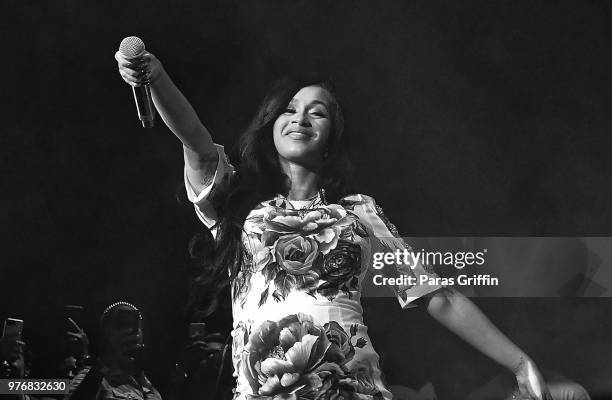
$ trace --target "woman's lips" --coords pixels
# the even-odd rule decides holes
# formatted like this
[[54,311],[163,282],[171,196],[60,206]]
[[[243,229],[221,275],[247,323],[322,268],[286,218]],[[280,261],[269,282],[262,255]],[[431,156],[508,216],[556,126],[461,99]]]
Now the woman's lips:
[[286,135],[293,139],[300,140],[309,140],[312,135],[311,133],[303,131],[291,131]]

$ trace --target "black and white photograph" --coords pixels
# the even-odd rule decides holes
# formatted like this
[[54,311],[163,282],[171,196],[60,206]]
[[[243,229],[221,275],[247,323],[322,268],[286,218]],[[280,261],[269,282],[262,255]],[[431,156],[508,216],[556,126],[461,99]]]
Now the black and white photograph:
[[612,399],[612,3],[601,1],[340,1],[280,0],[141,2],[55,0],[42,2],[10,0],[4,4],[0,29],[2,133],[0,139],[2,258],[0,265],[0,397],[13,400],[197,400],[565,400]]

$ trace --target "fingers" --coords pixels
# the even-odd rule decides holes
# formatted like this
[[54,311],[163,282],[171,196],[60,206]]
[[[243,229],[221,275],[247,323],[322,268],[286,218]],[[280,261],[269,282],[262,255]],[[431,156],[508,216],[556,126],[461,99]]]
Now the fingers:
[[83,331],[76,323],[72,318],[68,317],[68,319],[69,321],[76,330],[76,332],[83,332]]
[[138,79],[137,80],[122,72],[120,72],[120,75],[125,82],[131,86],[137,87],[142,85],[141,84]]
[[224,344],[222,343],[214,342],[212,343],[208,343],[207,346],[207,350],[210,351],[222,351],[224,347]]
[[140,333],[133,328],[125,328],[118,331],[116,331],[116,335],[121,338],[132,336],[136,336]]
[[114,54],[118,64],[119,72],[124,81],[132,86],[140,86],[144,84],[148,84],[151,77],[150,65],[151,55],[148,53],[140,57],[132,59],[126,59],[121,53],[117,52]]
[[206,340],[205,336],[204,336],[199,333],[194,333],[189,337],[190,341],[204,341]]
[[116,51],[114,55],[114,57],[116,60],[120,65],[123,63],[128,61],[128,59],[124,57],[122,53],[118,51]]
[[116,331],[111,333],[109,337],[109,342],[113,347],[119,348],[125,345],[129,345],[134,343],[138,343],[142,342],[142,336],[140,332],[135,333],[133,329],[129,328],[128,329],[124,329],[120,331]]
[[149,72],[155,67],[153,62],[154,58],[149,52],[143,55],[136,58],[127,59],[120,55],[115,57],[118,63],[119,70],[128,70],[125,72]]
[[[145,60],[144,55],[144,54],[138,57],[132,58],[128,58],[118,51],[117,51],[114,56],[115,59],[118,63],[119,67],[129,67],[141,63]],[[146,59],[147,61],[151,59],[150,54]]]
[[126,68],[120,70],[120,74],[124,81],[132,86],[138,87],[144,84],[148,84],[150,80],[150,75],[146,72],[139,72],[131,70]]
[[219,333],[214,333],[203,336],[198,333],[194,333],[190,338],[190,340],[185,349],[187,351],[196,351],[205,352],[218,351],[222,351],[224,347],[224,336]]
[[138,75],[149,70],[150,68],[146,62],[142,61],[142,59],[135,59],[130,62],[125,63],[119,65],[119,70],[127,73],[131,75]]
[[129,335],[125,335],[120,338],[119,340],[119,344],[122,345],[130,345],[134,343],[141,343],[142,341],[142,335],[138,333],[139,334],[130,333]]
[[194,342],[198,341],[207,343],[214,342],[224,343],[225,339],[223,335],[219,333],[214,333],[208,334],[205,336],[203,336],[199,333],[195,333],[189,337],[190,341]]
[[152,61],[154,57],[153,54],[150,53],[146,51],[140,56],[141,61],[142,60],[147,64],[148,64]]
[[220,333],[212,333],[205,336],[205,341],[210,342],[217,342],[224,343],[225,341],[225,337]]
[[189,352],[206,354],[216,352],[221,352],[225,346],[223,344],[219,343],[196,342],[189,345],[185,348],[185,351]]
[[182,357],[184,365],[190,366],[187,368],[193,369],[196,365],[200,364],[201,367],[207,368],[210,362],[220,358],[224,348],[224,343],[216,342],[210,342],[199,340],[189,344],[184,348]]
[[202,341],[197,341],[195,342],[194,342],[185,347],[186,350],[200,349],[205,350],[207,346],[207,343]]

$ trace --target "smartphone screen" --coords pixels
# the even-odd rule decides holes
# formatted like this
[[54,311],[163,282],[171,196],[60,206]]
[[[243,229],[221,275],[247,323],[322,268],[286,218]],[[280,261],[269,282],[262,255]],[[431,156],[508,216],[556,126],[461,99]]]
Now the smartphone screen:
[[202,337],[206,336],[207,331],[206,330],[206,323],[201,322],[203,323],[190,323],[189,326],[189,336],[190,338],[197,335],[198,336],[202,336]]
[[7,336],[8,337],[13,337],[17,340],[22,340],[23,320],[11,318],[7,318],[4,323],[3,332],[3,337]]

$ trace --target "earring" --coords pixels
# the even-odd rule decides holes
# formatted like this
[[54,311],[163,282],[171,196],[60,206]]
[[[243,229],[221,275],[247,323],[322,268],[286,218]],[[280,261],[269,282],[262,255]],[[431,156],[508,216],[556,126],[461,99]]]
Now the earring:
[[323,154],[323,160],[326,160],[327,159],[329,155],[329,151],[328,148],[326,148]]

